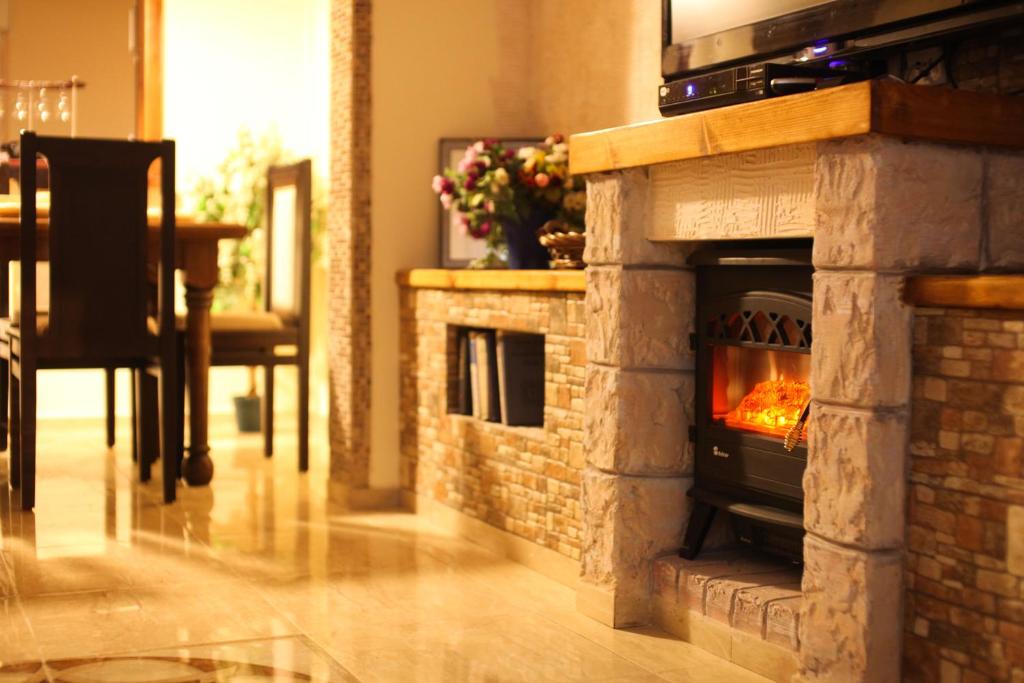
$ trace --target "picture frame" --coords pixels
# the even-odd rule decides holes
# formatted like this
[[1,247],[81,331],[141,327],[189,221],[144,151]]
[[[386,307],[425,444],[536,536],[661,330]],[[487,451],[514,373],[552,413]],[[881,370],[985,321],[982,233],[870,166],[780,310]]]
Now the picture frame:
[[[486,251],[486,240],[473,238],[463,231],[459,218],[459,214],[455,209],[447,210],[437,201],[439,228],[439,262],[441,267],[447,269],[457,269],[466,268],[472,261],[485,255]],[[541,144],[545,138],[517,138],[507,139],[494,136],[483,136],[471,138],[440,138],[438,146],[438,173],[443,175],[445,169],[455,167],[464,154],[466,147],[488,137],[501,140],[502,144],[511,149]]]

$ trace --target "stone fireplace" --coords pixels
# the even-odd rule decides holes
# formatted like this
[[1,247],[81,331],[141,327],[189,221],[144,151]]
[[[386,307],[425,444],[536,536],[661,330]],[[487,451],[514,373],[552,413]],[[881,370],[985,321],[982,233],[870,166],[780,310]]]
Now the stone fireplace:
[[[578,136],[570,140],[573,172],[588,179],[586,272],[410,271],[402,274],[402,479],[405,504],[576,589],[578,610],[613,628],[650,623],[775,681],[996,681],[1024,681],[1024,423],[1024,299],[1020,276],[999,277],[1024,266],[1024,100],[874,81]],[[459,329],[470,327],[545,336],[544,426],[503,425],[459,413],[452,405]],[[740,529],[757,545],[797,546],[803,565],[734,547],[725,519],[789,521],[788,540]],[[786,456],[779,442],[809,390],[807,436]],[[748,400],[760,384],[804,381],[810,386],[766,387],[788,393],[781,412]],[[704,527],[697,501],[738,514],[719,514],[699,552],[686,529]],[[987,296],[960,299],[940,295],[950,287],[959,292],[966,273],[983,282]],[[731,468],[737,443],[758,467]],[[735,277],[749,266],[768,279]],[[940,296],[919,296],[930,281]]]
[[[586,320],[587,364],[584,412],[583,535],[578,609],[613,627],[663,620],[653,596],[666,582],[680,599],[695,587],[704,612],[692,612],[685,630],[711,618],[712,590],[686,568],[663,571],[655,561],[677,553],[693,504],[695,452],[687,430],[696,424],[697,357],[689,341],[695,333],[697,278],[689,257],[704,244],[769,239],[781,248],[794,239],[813,239],[813,339],[810,366],[811,407],[803,487],[803,564],[794,660],[767,673],[784,681],[797,669],[803,680],[898,681],[901,667],[906,470],[912,377],[913,308],[902,299],[905,277],[917,273],[971,272],[1024,265],[1014,253],[996,245],[1022,238],[1020,225],[1007,226],[1008,205],[1015,205],[998,173],[1024,174],[1024,156],[968,143],[970,135],[915,135],[912,106],[890,109],[885,99],[901,92],[877,83],[844,90],[859,97],[847,131],[839,121],[840,94],[815,93],[830,113],[829,130],[806,131],[809,109],[789,113],[805,123],[803,131],[775,102],[759,137],[725,126],[726,111],[649,124],[668,132],[645,145],[643,125],[576,136],[571,147],[577,173],[587,173],[588,187]],[[736,659],[747,642],[737,633],[740,603],[732,596],[725,619],[733,628],[717,631],[719,652]],[[749,123],[756,108],[735,113]],[[766,619],[762,605],[761,639],[767,639]],[[799,142],[786,144],[786,131]]]

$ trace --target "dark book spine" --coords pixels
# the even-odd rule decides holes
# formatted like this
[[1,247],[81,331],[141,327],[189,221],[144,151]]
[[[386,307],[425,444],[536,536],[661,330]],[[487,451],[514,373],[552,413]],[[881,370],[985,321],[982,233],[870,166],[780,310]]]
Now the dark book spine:
[[469,346],[469,334],[467,330],[459,330],[458,337],[457,401],[456,412],[463,415],[472,415]]

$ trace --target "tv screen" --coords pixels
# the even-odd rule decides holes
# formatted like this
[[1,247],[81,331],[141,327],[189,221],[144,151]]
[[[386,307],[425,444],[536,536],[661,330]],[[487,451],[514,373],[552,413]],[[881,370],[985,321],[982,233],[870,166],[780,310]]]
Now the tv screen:
[[835,49],[829,48],[829,54],[868,45],[859,42],[873,35],[911,30],[896,39],[907,40],[914,33],[910,28],[928,26],[924,32],[939,32],[986,19],[985,14],[1004,16],[1009,12],[1020,12],[1020,3],[983,0],[713,0],[663,0],[663,75],[667,78],[689,75],[725,66],[762,59],[781,59],[826,43],[836,43]]

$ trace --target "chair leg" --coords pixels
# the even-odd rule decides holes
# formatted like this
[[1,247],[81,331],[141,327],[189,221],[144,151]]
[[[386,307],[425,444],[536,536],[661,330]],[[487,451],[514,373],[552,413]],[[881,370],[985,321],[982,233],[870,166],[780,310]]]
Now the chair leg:
[[185,340],[184,335],[178,335],[177,348],[176,376],[177,380],[176,388],[177,394],[177,401],[175,407],[177,419],[177,437],[178,441],[176,453],[177,458],[175,474],[176,479],[181,479],[182,463],[184,458],[185,444],[184,436],[185,430],[186,371]]
[[298,366],[298,437],[299,459],[299,471],[304,472],[309,470],[309,395],[310,391],[309,376],[309,362],[308,353],[303,353]]
[[9,424],[9,360],[0,358],[0,451],[6,450],[8,446]]
[[21,428],[21,414],[20,379],[13,373],[13,363],[9,370],[10,394],[10,411],[11,415],[10,428],[10,444],[11,448],[10,463],[10,473],[11,485],[15,488],[21,487],[21,457],[22,451]]
[[138,423],[139,418],[137,389],[136,382],[136,369],[130,369],[130,392],[131,414],[131,452],[133,463],[138,461],[139,444]]
[[156,378],[150,375],[145,369],[137,368],[135,371],[137,386],[139,425],[139,451],[138,460],[140,481],[147,482],[151,479],[151,465],[159,448],[158,405]]
[[164,498],[164,503],[171,503],[175,500],[177,483],[179,431],[180,427],[177,408],[178,392],[176,387],[177,371],[172,353],[161,359],[159,415],[160,427],[160,450],[162,461],[162,474]]
[[106,426],[107,444],[108,448],[114,446],[116,438],[115,411],[115,385],[116,375],[115,368],[108,368],[105,369],[106,392],[105,390],[106,406]]
[[264,366],[265,383],[265,394],[262,407],[263,411],[264,453],[266,457],[271,457],[273,453],[273,441],[274,423],[273,419],[274,411],[274,374],[275,366],[272,364]]
[[22,509],[26,511],[33,509],[35,504],[36,444],[36,385],[34,372],[23,368],[19,382],[20,396],[20,422],[21,456],[20,460],[21,474],[21,493]]

